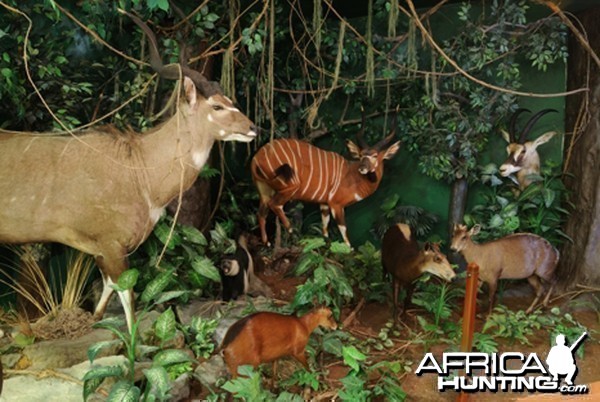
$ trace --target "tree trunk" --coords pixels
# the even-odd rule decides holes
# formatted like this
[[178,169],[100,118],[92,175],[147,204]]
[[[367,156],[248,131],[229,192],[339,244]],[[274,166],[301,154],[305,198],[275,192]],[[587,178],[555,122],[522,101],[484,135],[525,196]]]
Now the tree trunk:
[[[178,223],[194,227],[200,230],[208,223],[211,211],[211,184],[209,179],[197,179],[193,186],[183,194],[180,211],[178,217]],[[177,209],[178,201],[177,197],[166,207],[171,215],[174,215]]]
[[[201,230],[205,227],[210,217],[212,205],[211,200],[211,182],[207,179],[197,179],[194,183],[183,195],[181,206],[178,217],[178,223],[194,227]],[[199,69],[207,79],[212,79],[214,63],[212,57],[202,59],[202,64]],[[167,209],[173,216],[177,208],[178,200],[177,198],[167,206]],[[208,46],[206,42],[202,41],[199,45],[197,54],[203,52]],[[212,157],[207,160],[207,165],[211,164]],[[197,66],[191,66],[189,67],[197,68]]]
[[[565,233],[573,239],[573,243],[564,243],[561,252],[561,259],[558,270],[559,280],[566,285],[583,281],[587,284],[600,284],[600,271],[598,267],[600,260],[600,69],[593,61],[590,63],[588,55],[575,38],[571,36],[569,45],[568,90],[588,85],[587,78],[587,66],[591,64],[589,86],[589,123],[578,132],[566,139],[566,149],[572,152],[565,157],[565,171],[573,176],[565,176],[566,187],[570,190],[574,208],[564,228]],[[589,42],[596,54],[600,54],[600,7],[583,11],[576,16],[587,33]],[[566,133],[573,133],[580,108],[585,95],[567,96],[566,109]]]

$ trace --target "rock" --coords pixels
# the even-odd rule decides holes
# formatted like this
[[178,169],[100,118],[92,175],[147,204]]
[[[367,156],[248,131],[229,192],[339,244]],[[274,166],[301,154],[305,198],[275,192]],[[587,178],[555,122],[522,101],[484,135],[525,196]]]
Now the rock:
[[22,357],[22,355],[18,353],[11,353],[9,354],[5,354],[1,356],[1,359],[3,367],[6,368],[10,369],[15,368]]
[[198,316],[206,318],[213,318],[220,314],[225,305],[219,301],[209,300],[211,301],[203,300],[193,300],[187,305],[176,306],[176,312],[182,325],[190,325],[194,316]]
[[[60,339],[56,340],[38,342],[25,347],[22,353],[25,358],[31,362],[29,369],[34,370],[51,369],[70,367],[74,365],[88,360],[87,353],[89,346],[98,342],[103,341],[114,340],[113,335],[109,330],[97,329],[77,339],[73,340]],[[99,352],[98,357],[115,355],[121,347],[121,343],[116,343],[112,347],[108,347]]]
[[148,339],[154,336],[154,331],[153,326],[156,320],[160,316],[160,312],[153,310],[143,314],[139,313],[138,318],[139,319],[138,332],[144,343],[148,343]]
[[[31,375],[25,375],[14,374],[9,378],[5,379],[0,402],[32,402],[36,401],[51,402],[81,402],[83,397],[83,387],[79,382],[91,367],[90,361],[86,361],[77,365],[67,369],[51,370],[43,370],[39,371],[39,379]],[[123,356],[112,356],[97,359],[94,363],[94,366],[102,366],[123,365],[127,364],[127,359]],[[88,402],[101,400],[105,398],[95,397],[91,397]],[[108,384],[105,389],[109,389],[112,384]]]
[[214,386],[218,380],[222,378],[227,375],[224,361],[220,354],[214,355],[208,360],[198,365],[194,371],[194,377],[204,385],[209,386]]
[[178,401],[189,400],[190,394],[190,382],[192,378],[192,373],[184,373],[177,378],[172,384],[172,387],[169,393],[170,395],[170,401]]
[[[224,303],[220,301],[208,300],[194,300],[186,305],[176,307],[176,312],[182,324],[189,325],[193,318],[197,316],[207,318],[218,318],[222,316],[240,318],[248,314],[241,314],[248,306],[248,302],[242,298],[229,304]],[[247,296],[252,302],[252,304],[258,311],[267,310],[272,301],[262,296],[252,298]]]

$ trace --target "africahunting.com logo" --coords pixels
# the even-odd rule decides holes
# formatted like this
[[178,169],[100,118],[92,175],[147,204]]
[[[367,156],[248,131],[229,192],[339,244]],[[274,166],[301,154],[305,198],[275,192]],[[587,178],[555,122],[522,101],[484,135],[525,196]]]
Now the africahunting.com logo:
[[[419,376],[430,373],[436,373],[438,377],[437,387],[439,391],[451,390],[469,392],[521,392],[525,391],[552,392],[559,392],[563,394],[586,394],[589,390],[588,385],[578,385],[574,384],[577,369],[574,353],[586,337],[588,333],[583,333],[571,346],[567,346],[565,337],[562,333],[556,336],[556,343],[550,350],[545,361],[545,366],[535,352],[527,355],[518,352],[496,353],[491,354],[474,352],[465,353],[459,352],[444,353],[440,363],[430,352],[425,355],[415,373]],[[563,376],[565,384],[561,384]]]

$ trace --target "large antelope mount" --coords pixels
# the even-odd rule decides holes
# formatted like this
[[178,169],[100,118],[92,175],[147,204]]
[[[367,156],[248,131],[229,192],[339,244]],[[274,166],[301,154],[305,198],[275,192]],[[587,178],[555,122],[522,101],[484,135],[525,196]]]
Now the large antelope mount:
[[[116,134],[102,129],[91,129],[78,137],[26,132],[17,134],[0,132],[0,171],[4,172],[0,179],[0,243],[59,242],[94,256],[102,275],[104,287],[94,315],[100,319],[113,292],[112,286],[127,268],[127,254],[144,242],[169,202],[192,185],[206,161],[215,140],[250,142],[256,137],[256,129],[253,123],[224,96],[216,83],[210,82],[200,73],[185,66],[163,66],[158,51],[156,39],[148,27],[136,17],[128,14],[149,37],[152,67],[165,77],[178,79],[181,67],[184,94],[175,114],[159,126],[142,134],[136,133]],[[131,291],[118,291],[129,326],[133,321],[133,295]]]
[[320,204],[324,236],[328,237],[328,226],[331,213],[336,221],[341,234],[346,244],[350,245],[347,233],[344,212],[345,207],[362,200],[372,194],[378,187],[383,175],[383,161],[393,157],[399,149],[400,142],[396,142],[384,149],[391,141],[395,135],[396,115],[394,117],[390,134],[373,146],[367,145],[363,138],[365,127],[365,116],[363,112],[361,129],[357,135],[358,145],[348,139],[347,146],[351,155],[358,160],[350,162],[337,153],[320,149],[306,142],[293,139],[280,139],[272,141],[258,150],[251,163],[252,176],[260,196],[258,219],[263,243],[268,244],[266,229],[266,218],[270,209],[275,213],[287,230],[291,231],[291,226],[283,210],[283,205],[292,199]]
[[544,115],[550,112],[558,112],[553,109],[545,109],[537,113],[531,117],[518,137],[515,128],[517,119],[520,114],[524,112],[531,112],[527,109],[517,109],[511,118],[509,126],[509,132],[502,130],[502,136],[508,144],[506,149],[508,156],[507,160],[501,165],[499,169],[501,176],[506,177],[516,172],[516,178],[521,192],[533,182],[531,175],[540,175],[540,159],[537,151],[537,147],[549,141],[556,133],[555,131],[547,132],[536,139],[532,141],[527,141],[526,137],[538,120]]

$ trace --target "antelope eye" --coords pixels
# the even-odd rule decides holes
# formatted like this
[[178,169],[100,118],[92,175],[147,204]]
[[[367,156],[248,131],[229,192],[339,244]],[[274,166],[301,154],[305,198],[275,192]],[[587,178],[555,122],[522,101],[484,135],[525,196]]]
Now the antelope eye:
[[434,256],[434,261],[438,263],[441,262],[441,258],[437,256],[435,258]]
[[216,111],[220,111],[224,109],[221,105],[212,105],[212,109]]

